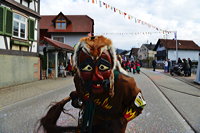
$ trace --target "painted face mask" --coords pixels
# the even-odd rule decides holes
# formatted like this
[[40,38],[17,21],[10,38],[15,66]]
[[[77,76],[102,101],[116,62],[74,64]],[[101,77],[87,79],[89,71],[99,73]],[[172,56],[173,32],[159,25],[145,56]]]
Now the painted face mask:
[[113,72],[115,67],[115,62],[116,58],[114,48],[112,48],[112,42],[108,39],[102,36],[97,36],[93,37],[90,37],[82,38],[77,46],[76,46],[74,55],[73,59],[75,64],[74,65],[77,70],[78,74],[83,81],[84,83],[85,88],[87,88],[89,92],[91,92],[95,94],[100,94],[106,92],[107,92],[112,96],[113,96],[114,90],[114,76]]
[[80,51],[78,61],[78,66],[80,71],[80,75],[86,84],[86,87],[90,88],[93,93],[102,93],[106,91],[109,91],[110,83],[109,79],[111,75],[112,67],[113,66],[110,54],[107,50],[104,50],[97,60],[95,59],[90,56],[82,51]]

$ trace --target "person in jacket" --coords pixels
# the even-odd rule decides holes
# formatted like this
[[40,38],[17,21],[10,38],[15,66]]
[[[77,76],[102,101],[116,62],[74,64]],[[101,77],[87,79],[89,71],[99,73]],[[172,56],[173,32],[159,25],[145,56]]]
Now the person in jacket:
[[183,60],[183,66],[184,76],[189,76],[189,71],[190,67],[189,64],[185,58]]
[[153,71],[155,71],[157,62],[156,62],[155,58],[152,62]]
[[189,59],[188,57],[189,68],[189,72],[188,76],[191,76],[192,62],[190,58]]
[[46,131],[60,133],[60,130],[65,131],[67,127],[61,127],[56,125],[56,123],[65,104],[70,100],[72,101],[72,106],[76,108],[80,108],[83,115],[78,129],[82,132],[87,133],[125,133],[127,124],[141,113],[146,103],[143,97],[141,90],[137,85],[133,77],[130,77],[127,73],[121,66],[116,56],[115,49],[113,48],[111,40],[102,36],[94,36],[90,37],[86,37],[81,39],[76,48],[73,56],[74,68],[76,69],[76,73],[74,77],[75,90],[70,94],[70,98],[63,99],[63,100],[51,108],[45,117],[42,118],[41,122]]

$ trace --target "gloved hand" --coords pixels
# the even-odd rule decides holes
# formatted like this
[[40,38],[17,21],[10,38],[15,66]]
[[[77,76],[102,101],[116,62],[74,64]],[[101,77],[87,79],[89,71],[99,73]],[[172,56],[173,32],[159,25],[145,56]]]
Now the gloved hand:
[[70,93],[70,96],[72,100],[71,105],[76,108],[81,108],[83,104],[83,103],[81,99],[76,91],[74,91]]

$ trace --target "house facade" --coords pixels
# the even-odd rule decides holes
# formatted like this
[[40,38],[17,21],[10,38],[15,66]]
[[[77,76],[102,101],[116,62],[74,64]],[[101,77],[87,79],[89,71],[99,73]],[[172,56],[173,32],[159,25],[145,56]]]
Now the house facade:
[[[92,19],[86,15],[65,15],[61,12],[57,15],[55,15],[41,16],[40,25],[40,49],[44,56],[48,59],[46,65],[46,67],[43,67],[44,72],[46,68],[46,75],[48,78],[48,69],[52,69],[54,74],[54,77],[57,78],[59,72],[58,68],[59,64],[63,63],[65,67],[66,65],[67,67],[67,62],[71,59],[73,52],[73,47],[79,42],[80,38],[88,36],[88,34],[93,34],[94,30],[94,23],[93,19]],[[45,63],[43,60],[43,64]],[[44,53],[45,50],[45,55]]]
[[[176,61],[176,40],[164,39],[159,39],[157,42],[156,46],[155,46],[154,50],[157,51],[156,58],[157,56],[157,60],[162,61],[166,59],[170,59],[172,61]],[[177,46],[178,58],[182,58],[181,59],[185,58],[185,59],[189,58],[194,61],[198,61],[199,56],[200,48],[198,45],[191,40],[177,40]]]
[[149,44],[144,44],[139,48],[138,53],[138,59],[141,60],[145,60],[150,58],[154,58],[156,53],[154,50],[153,52],[153,50],[155,46],[155,45],[151,43]]
[[40,25],[40,40],[43,40],[43,37],[47,37],[53,40],[56,40],[69,45],[73,47],[80,39],[80,38],[88,36],[89,33],[94,33],[94,20],[86,15],[65,15],[61,12],[57,15],[53,15],[41,16]]
[[133,59],[133,60],[137,60],[138,58],[138,52],[139,48],[131,48],[131,51],[129,57]]
[[37,52],[39,40],[39,27],[38,22],[40,18],[39,8],[40,4],[40,0],[1,0],[0,5],[0,88],[23,83],[34,81],[40,79],[40,59]]

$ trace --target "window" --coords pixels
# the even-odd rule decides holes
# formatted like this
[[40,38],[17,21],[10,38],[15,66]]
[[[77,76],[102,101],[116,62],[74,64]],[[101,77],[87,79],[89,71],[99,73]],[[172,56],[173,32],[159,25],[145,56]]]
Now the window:
[[27,18],[18,14],[14,13],[13,16],[13,36],[21,39],[26,39],[27,30],[26,26],[27,28]]
[[66,20],[63,18],[61,17],[57,19],[56,22],[56,29],[66,29]]
[[12,30],[13,20],[13,14],[11,10],[5,7],[0,6],[0,34],[8,36],[12,36],[12,32],[13,28]]
[[54,40],[64,43],[64,37],[53,37],[53,41]]
[[56,25],[56,29],[66,29],[66,23],[57,22]]

